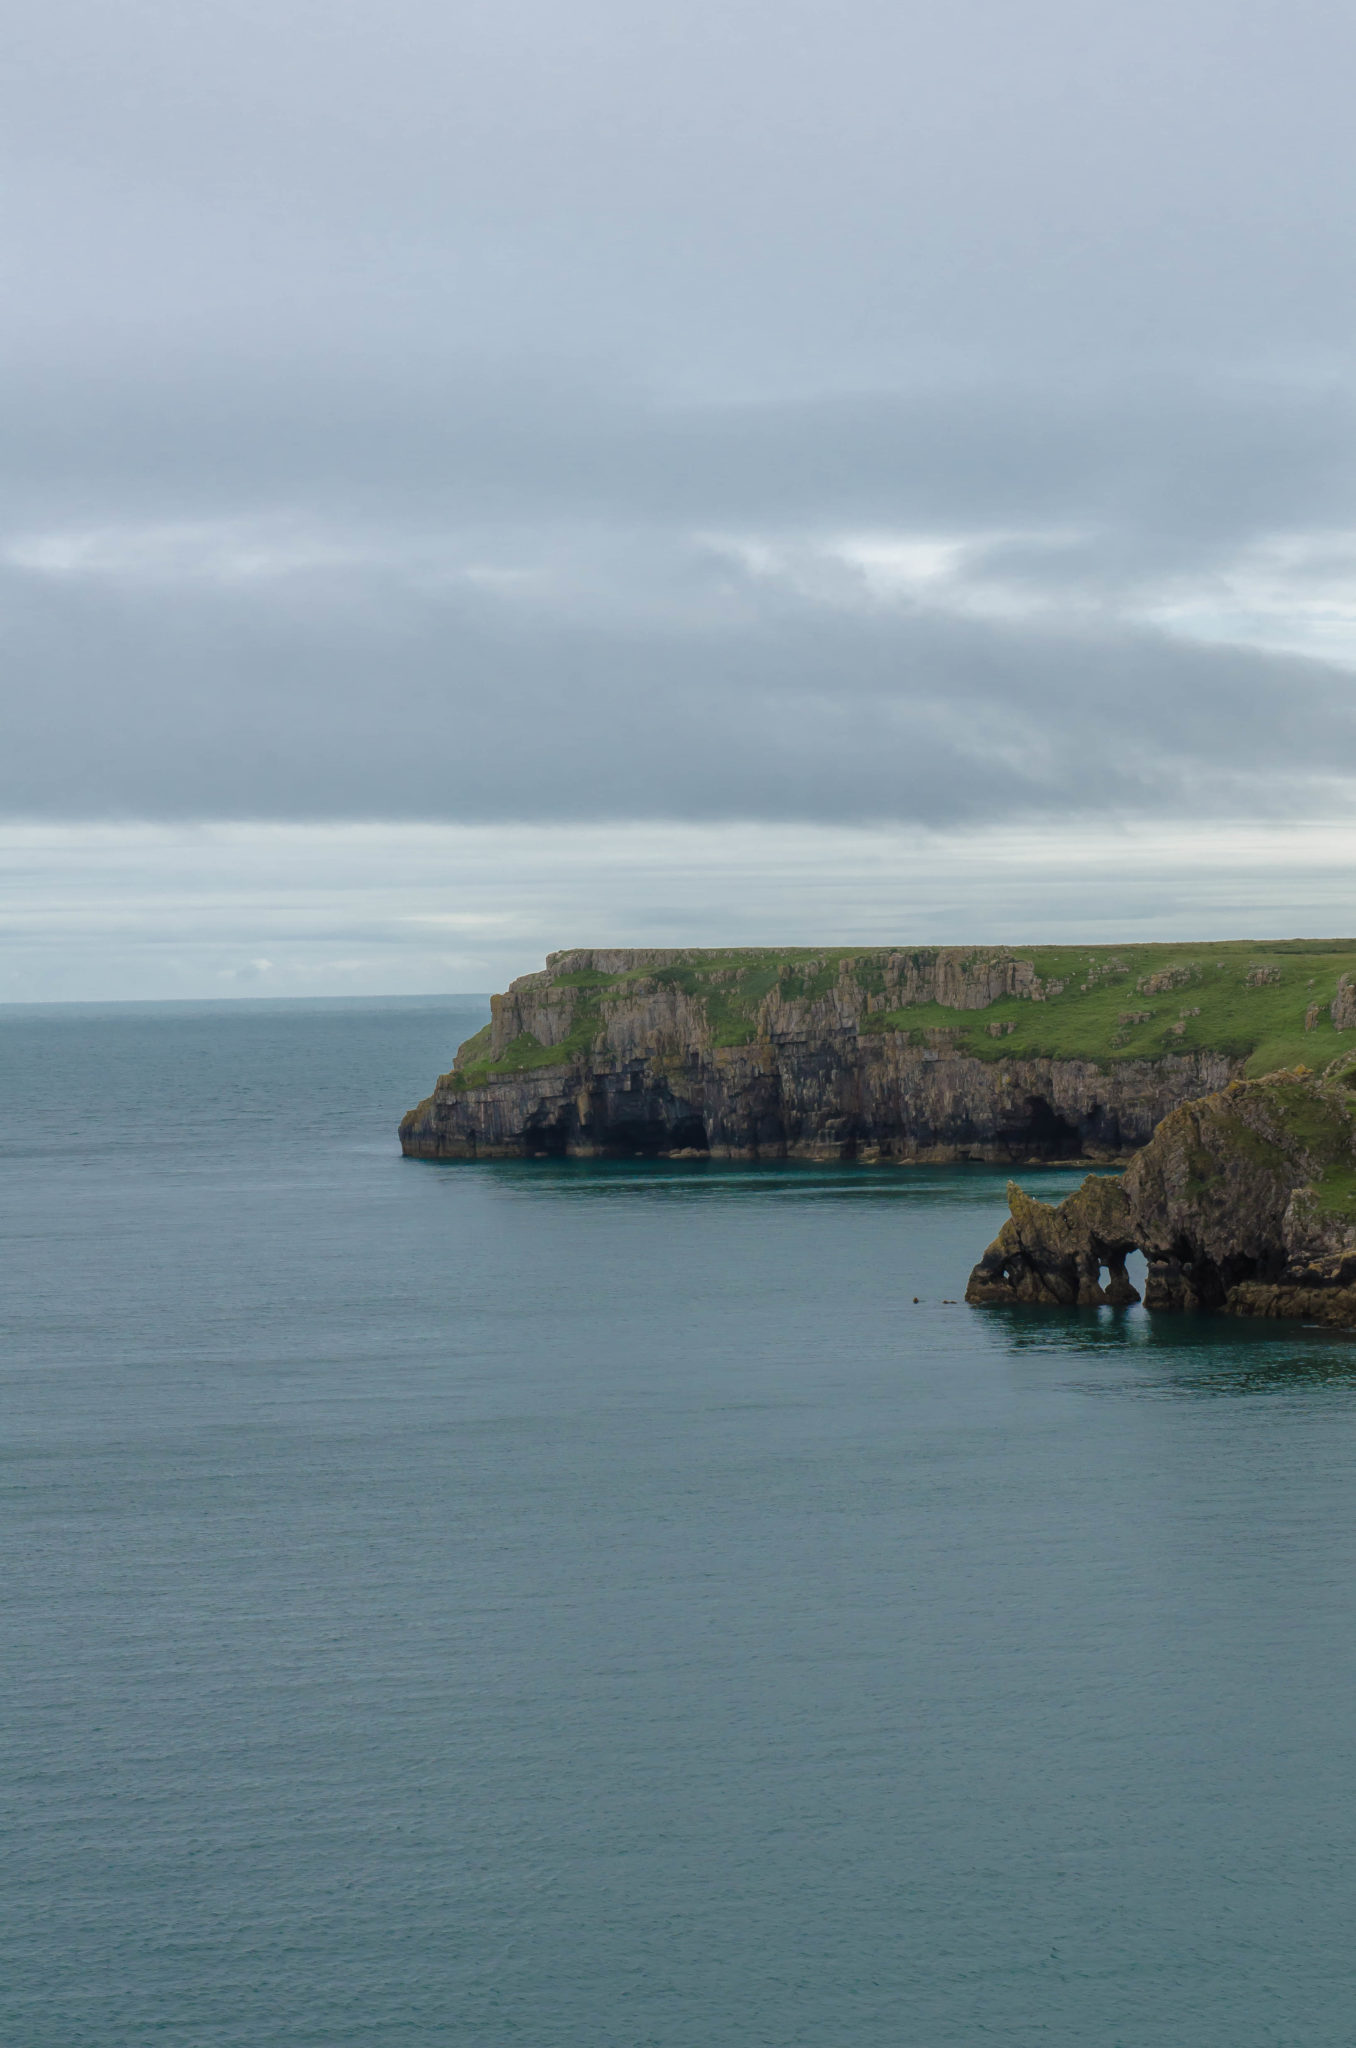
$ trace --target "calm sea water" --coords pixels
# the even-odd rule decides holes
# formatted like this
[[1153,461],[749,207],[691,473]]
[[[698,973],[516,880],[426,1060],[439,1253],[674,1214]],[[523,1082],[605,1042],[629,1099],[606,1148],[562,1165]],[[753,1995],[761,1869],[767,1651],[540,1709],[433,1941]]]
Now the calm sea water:
[[4,1423],[0,2038],[21,2048],[511,2048],[914,2048],[1348,2046],[1356,2035],[1356,1346],[1338,1338],[1114,1312],[986,1314],[948,1303],[1003,1214],[1003,1176],[986,1170],[828,1170],[677,1163],[437,1166],[400,1160],[393,1127],[484,1013],[414,1004],[31,1011],[0,1016]]

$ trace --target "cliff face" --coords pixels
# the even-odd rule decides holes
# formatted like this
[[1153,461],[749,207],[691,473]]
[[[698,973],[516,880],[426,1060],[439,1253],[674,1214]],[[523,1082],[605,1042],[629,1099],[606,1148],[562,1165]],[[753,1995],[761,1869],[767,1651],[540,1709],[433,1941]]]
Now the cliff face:
[[[1141,1298],[1126,1274],[1126,1259],[1137,1247],[1135,1228],[1122,1180],[1089,1175],[1078,1190],[1057,1207],[1033,1199],[1014,1182],[1008,1182],[1009,1218],[972,1272],[965,1297],[973,1305],[1022,1304],[1068,1306],[1131,1305]],[[1109,1277],[1104,1287],[1100,1275],[1105,1268]]]
[[[430,1159],[704,1153],[733,1158],[953,1160],[1120,1159],[1145,1143],[1161,1119],[1180,1102],[1223,1085],[1241,1069],[1247,1051],[1191,1042],[1178,1014],[1201,969],[1190,961],[1134,975],[1135,964],[1108,951],[1028,958],[998,948],[860,952],[842,959],[812,954],[592,950],[552,955],[544,972],[524,977],[492,1002],[492,1024],[459,1051],[454,1068],[400,1125],[403,1151]],[[1088,1049],[1059,1047],[1080,1004],[1087,1011]],[[1162,985],[1145,1005],[1142,985],[1157,975]]]
[[1033,1200],[1014,1184],[1009,1187],[1010,1218],[971,1275],[966,1299],[973,1302],[1089,1303],[1135,1299],[1125,1275],[1125,1255],[1139,1247],[1149,1260],[1145,1302],[1150,1308],[1218,1310],[1239,1315],[1294,1317],[1347,1325],[1356,1321],[1356,1068],[1342,1058],[1322,1078],[1294,1069],[1229,1088],[1171,1111],[1119,1181],[1091,1177],[1057,1209]]

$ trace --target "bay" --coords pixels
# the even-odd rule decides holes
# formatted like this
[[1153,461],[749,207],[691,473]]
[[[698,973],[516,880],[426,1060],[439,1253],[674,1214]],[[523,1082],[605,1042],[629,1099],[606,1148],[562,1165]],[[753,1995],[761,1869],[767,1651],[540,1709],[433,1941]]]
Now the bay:
[[0,1858],[0,2038],[32,2048],[425,2048],[451,2042],[496,2048],[894,2048],[1348,2044],[1356,1881],[1356,1349],[1343,1336],[1124,1312],[972,1312],[956,1298],[1003,1213],[1003,1174],[988,1170],[521,1161],[465,1167],[402,1161],[393,1128],[486,1013],[479,1002],[73,1007],[0,1013],[3,1833]]

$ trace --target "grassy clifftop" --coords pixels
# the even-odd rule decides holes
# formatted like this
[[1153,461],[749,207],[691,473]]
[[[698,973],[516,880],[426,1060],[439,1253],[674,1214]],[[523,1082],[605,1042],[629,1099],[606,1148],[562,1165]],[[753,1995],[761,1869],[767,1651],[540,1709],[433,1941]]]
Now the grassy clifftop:
[[766,1026],[768,998],[807,1009],[836,990],[856,1011],[861,1033],[900,1033],[913,1043],[944,1046],[988,1062],[1037,1057],[1086,1060],[1102,1065],[1206,1049],[1246,1061],[1250,1075],[1297,1064],[1324,1065],[1345,1047],[1356,1047],[1356,1030],[1338,1032],[1329,1013],[1341,976],[1356,978],[1356,940],[1293,940],[1202,944],[977,948],[971,957],[980,964],[1006,957],[1030,963],[1035,975],[1027,992],[1001,994],[981,1008],[952,1008],[935,1001],[914,1001],[895,1008],[901,960],[925,967],[937,949],[827,948],[724,950],[684,953],[671,964],[550,973],[544,985],[573,992],[573,1014],[566,1039],[547,1046],[525,1031],[493,1059],[488,1026],[458,1054],[458,1083],[463,1086],[587,1055],[611,1005],[628,993],[673,987],[700,1004],[714,1045],[752,1044]]

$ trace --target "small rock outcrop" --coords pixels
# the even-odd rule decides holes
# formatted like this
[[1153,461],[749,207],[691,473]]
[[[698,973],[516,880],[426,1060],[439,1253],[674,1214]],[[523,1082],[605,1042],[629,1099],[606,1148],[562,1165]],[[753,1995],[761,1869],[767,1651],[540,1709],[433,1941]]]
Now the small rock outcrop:
[[[1126,1258],[1136,1247],[1122,1181],[1104,1176],[1088,1176],[1077,1191],[1056,1207],[1028,1196],[1014,1181],[1008,1184],[1010,1217],[971,1275],[965,1298],[972,1303],[1015,1302],[1066,1306],[1129,1305],[1141,1300],[1126,1271]],[[1105,1267],[1108,1277],[1104,1286],[1099,1275]]]
[[1152,1309],[1201,1309],[1248,1316],[1289,1317],[1356,1326],[1356,1069],[1347,1057],[1318,1077],[1298,1068],[1230,1086],[1171,1111],[1119,1181],[1093,1177],[1057,1208],[1034,1201],[1015,1185],[1009,1187],[1010,1217],[971,1275],[966,1299],[977,1304],[1032,1302],[1084,1304],[1132,1299],[1124,1261],[1137,1248],[1148,1260],[1144,1305]]

